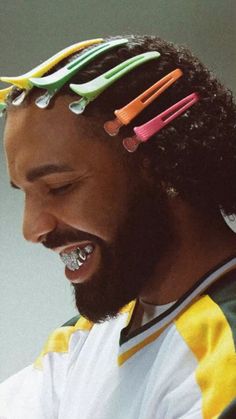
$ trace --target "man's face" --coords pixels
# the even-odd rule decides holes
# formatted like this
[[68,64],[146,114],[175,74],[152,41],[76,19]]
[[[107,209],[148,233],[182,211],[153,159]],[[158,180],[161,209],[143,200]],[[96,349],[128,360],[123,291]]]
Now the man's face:
[[130,163],[131,156],[126,157],[119,140],[110,138],[103,130],[101,119],[92,117],[77,116],[70,112],[68,108],[71,98],[63,96],[57,98],[54,107],[46,110],[39,110],[33,103],[16,109],[9,109],[5,130],[5,145],[10,179],[13,184],[25,193],[25,207],[23,225],[23,232],[26,239],[36,243],[41,243],[57,252],[65,254],[70,257],[77,248],[85,252],[85,262],[76,270],[66,267],[65,274],[74,286],[77,307],[81,314],[96,322],[117,314],[118,310],[132,299],[137,297],[153,274],[157,263],[168,246],[170,234],[170,226],[166,202],[161,191],[146,178],[138,164]]

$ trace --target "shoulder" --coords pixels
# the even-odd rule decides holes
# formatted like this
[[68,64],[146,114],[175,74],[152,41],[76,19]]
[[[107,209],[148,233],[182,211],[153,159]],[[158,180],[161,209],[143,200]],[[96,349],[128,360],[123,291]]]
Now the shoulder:
[[[176,319],[175,324],[178,332],[183,339],[184,343],[194,355],[196,360],[196,365],[195,376],[202,393],[203,403],[203,409],[207,417],[215,417],[215,414],[223,411],[226,407],[236,396],[236,390],[235,386],[236,378],[236,354],[235,350],[236,340],[236,272],[234,271],[223,276],[208,288],[204,294],[200,296]],[[222,379],[224,390],[222,392]]]
[[203,334],[202,338],[207,334],[205,333],[215,330],[215,332],[218,336],[227,334],[231,338],[233,346],[236,344],[236,271],[232,271],[221,277],[206,290],[205,293],[199,296],[189,305],[185,311],[180,314],[176,320],[176,324],[181,330],[187,328],[191,325],[191,329],[188,333],[195,334]]
[[[85,337],[92,328],[93,327],[93,323],[82,316],[78,315],[68,321],[60,327],[54,330],[49,336],[39,356],[34,363],[34,366],[39,369],[43,368],[42,367],[42,361],[45,356],[50,353],[64,354],[69,352],[71,348],[73,339],[76,334],[76,341],[80,340]],[[82,335],[80,333],[76,333],[80,331]]]

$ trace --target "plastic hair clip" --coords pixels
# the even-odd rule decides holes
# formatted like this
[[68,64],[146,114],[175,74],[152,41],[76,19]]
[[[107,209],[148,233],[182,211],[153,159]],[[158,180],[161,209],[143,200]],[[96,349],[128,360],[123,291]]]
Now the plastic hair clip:
[[123,140],[123,144],[127,151],[134,152],[138,147],[140,143],[145,142],[173,120],[183,113],[190,107],[199,100],[199,95],[196,93],[192,93],[158,115],[149,121],[142,125],[134,128],[135,135],[131,137],[126,138]]
[[59,70],[48,76],[40,78],[30,78],[30,82],[35,86],[39,88],[46,89],[46,93],[35,100],[36,105],[40,108],[45,108],[49,105],[50,100],[63,86],[73,75],[98,56],[112,48],[122,45],[129,41],[126,39],[118,39],[116,40],[110,41],[95,46],[94,48],[90,49],[79,56]]
[[32,87],[32,83],[30,82],[30,78],[35,77],[40,77],[48,71],[65,58],[76,52],[89,46],[95,44],[100,43],[104,40],[101,38],[89,40],[77,43],[70,46],[62,50],[48,59],[44,62],[28,72],[22,75],[15,77],[0,77],[0,81],[6,82],[14,85],[22,89],[29,89]]
[[[12,102],[13,105],[20,105],[23,101],[27,93],[27,90],[21,90],[18,96],[16,96],[14,100]],[[10,86],[10,87],[0,90],[0,101],[4,101],[4,104],[6,101],[8,96],[11,92],[13,88],[13,86]]]
[[183,75],[182,71],[180,69],[176,69],[165,76],[150,87],[141,94],[136,98],[120,109],[115,111],[116,118],[114,120],[105,122],[104,127],[105,131],[111,136],[117,135],[120,129],[123,125],[127,125],[140,113],[149,105],[163,92],[179,78]]
[[6,104],[2,102],[0,102],[0,117],[2,117],[6,108]]
[[116,66],[100,76],[86,83],[82,84],[70,84],[70,88],[76,93],[83,97],[78,101],[72,102],[69,106],[70,110],[76,114],[81,114],[84,110],[88,103],[92,101],[97,98],[100,94],[112,84],[130,71],[142,64],[150,60],[159,58],[160,54],[156,51],[151,51],[132,57]]
[[1,89],[0,92],[0,102],[5,102],[7,98],[7,97],[10,93],[12,89],[12,86],[8,87],[4,89]]
[[[7,96],[11,93],[13,86],[10,86],[10,87],[0,90],[0,102],[5,103],[6,105]],[[18,105],[22,103],[26,95],[26,90],[23,90],[12,102],[13,105]]]

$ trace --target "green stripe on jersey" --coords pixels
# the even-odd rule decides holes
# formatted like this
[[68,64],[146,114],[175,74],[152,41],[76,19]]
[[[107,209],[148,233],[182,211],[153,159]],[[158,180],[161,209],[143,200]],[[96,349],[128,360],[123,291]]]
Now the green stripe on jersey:
[[78,315],[72,318],[64,324],[60,327],[72,326],[76,326],[75,325],[80,318],[82,316]]
[[236,349],[236,272],[235,270],[226,274],[225,276],[208,288],[207,293],[211,298],[220,308],[223,312],[228,322],[232,332],[235,347]]

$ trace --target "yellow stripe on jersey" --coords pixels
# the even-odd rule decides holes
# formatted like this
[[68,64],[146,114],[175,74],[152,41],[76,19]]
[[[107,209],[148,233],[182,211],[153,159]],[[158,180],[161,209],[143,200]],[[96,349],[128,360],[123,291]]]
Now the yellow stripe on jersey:
[[[38,357],[34,363],[34,367],[38,369],[42,369],[42,360],[45,355],[50,352],[64,353],[68,352],[70,338],[72,334],[78,330],[89,331],[93,327],[93,323],[88,320],[82,316],[81,316],[74,326],[67,326],[61,327],[55,330],[49,337],[43,349]],[[136,301],[132,301],[121,309],[119,313],[129,313],[129,319],[133,311]]]
[[49,337],[44,347],[39,356],[34,363],[34,367],[38,369],[43,369],[42,360],[47,353],[51,352],[64,353],[68,352],[70,338],[72,334],[79,330],[85,331],[89,331],[93,327],[93,323],[81,316],[74,326],[69,326],[61,327],[55,330]]
[[124,363],[131,357],[147,345],[151,343],[159,337],[163,331],[167,326],[166,324],[164,327],[158,330],[131,348],[118,356],[118,365],[120,366]]
[[127,322],[126,320],[126,325],[130,324],[129,323],[134,310],[137,300],[132,300],[132,301],[120,309],[119,313],[121,314],[126,313],[128,313]]
[[236,395],[236,356],[232,332],[228,322],[219,306],[208,296],[203,296],[174,321],[178,331],[198,360],[198,365],[196,369],[196,380],[202,392],[202,413],[204,419],[209,419],[216,418],[233,399]]

